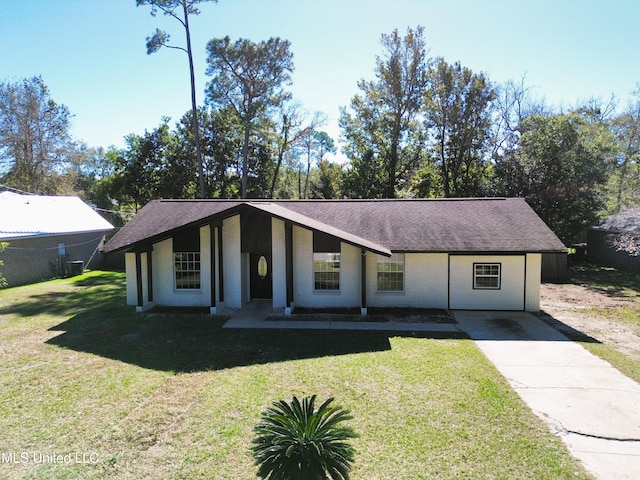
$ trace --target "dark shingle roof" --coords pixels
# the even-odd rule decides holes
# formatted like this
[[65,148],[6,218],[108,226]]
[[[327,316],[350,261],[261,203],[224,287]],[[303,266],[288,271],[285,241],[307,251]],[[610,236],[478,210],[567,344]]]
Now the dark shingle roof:
[[501,252],[553,252],[566,251],[565,246],[534,212],[522,198],[486,198],[479,199],[379,200],[205,200],[157,200],[149,203],[106,244],[105,252],[130,249],[139,244],[168,237],[174,230],[193,225],[204,224],[217,218],[235,214],[242,208],[258,207],[262,210],[314,230],[322,229],[352,243],[376,251],[376,247],[397,251],[414,252]]
[[293,210],[271,202],[252,202],[250,206],[268,213],[273,216],[316,231],[320,231],[341,239],[348,243],[359,246],[371,251],[385,255],[391,256],[391,252],[387,247],[378,244],[370,240],[331,225],[331,224],[319,221]]

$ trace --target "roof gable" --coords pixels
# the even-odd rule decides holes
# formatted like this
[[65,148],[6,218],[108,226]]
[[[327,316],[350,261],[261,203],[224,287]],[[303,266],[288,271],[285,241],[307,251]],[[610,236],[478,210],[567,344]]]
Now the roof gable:
[[139,244],[159,241],[169,237],[175,232],[193,226],[204,224],[218,217],[223,218],[234,214],[243,202],[223,200],[218,201],[212,200],[208,201],[168,200],[152,200],[136,213],[132,219],[123,227],[106,243],[104,251],[109,252],[134,248]]
[[278,218],[289,221],[305,228],[322,232],[344,241],[348,243],[385,256],[391,256],[391,252],[388,248],[357,235],[353,234],[324,222],[319,221],[285,207],[272,203],[253,202],[248,204],[250,206],[266,212]]
[[12,240],[29,237],[92,232],[104,232],[112,230],[113,226],[79,198],[70,196],[54,196],[22,195],[9,192],[0,192],[0,240]]

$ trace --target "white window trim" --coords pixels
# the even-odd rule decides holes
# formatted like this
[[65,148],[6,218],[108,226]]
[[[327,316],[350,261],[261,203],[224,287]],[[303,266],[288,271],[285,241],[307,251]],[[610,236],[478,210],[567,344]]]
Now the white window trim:
[[[473,290],[501,290],[501,284],[502,264],[499,262],[474,262],[473,265]],[[487,274],[482,274],[478,275],[476,268],[479,266],[489,266],[493,267],[497,266],[498,270],[497,275]],[[493,278],[497,279],[497,286],[483,286],[477,284],[477,278]]]
[[[341,275],[342,263],[341,252],[313,252],[313,266],[312,270],[313,276],[313,292],[321,294],[333,294],[340,293],[341,287]],[[330,273],[335,273],[335,270],[316,270],[315,261],[316,263],[316,255],[337,255],[340,265],[337,272],[338,274],[338,289],[330,289],[316,288],[316,273],[321,273],[325,272]]]
[[[404,253],[392,253],[392,257],[381,256],[383,255],[377,255],[376,272],[376,293],[386,294],[401,293],[405,293],[405,280],[406,276],[405,267],[406,266]],[[402,273],[402,289],[398,290],[394,290],[382,289],[379,288],[379,274],[386,272],[380,270],[380,264],[402,264],[402,271],[397,270],[392,273]]]
[[[173,267],[174,273],[173,277],[174,283],[174,290],[177,292],[200,292],[202,288],[202,273],[201,252],[173,252]],[[178,271],[176,267],[177,262],[176,257],[178,255],[198,255],[198,259],[186,260],[186,262],[197,262],[201,267],[197,270],[181,270],[181,272],[188,272],[197,273],[199,277],[199,286],[187,288],[178,286],[177,275]]]

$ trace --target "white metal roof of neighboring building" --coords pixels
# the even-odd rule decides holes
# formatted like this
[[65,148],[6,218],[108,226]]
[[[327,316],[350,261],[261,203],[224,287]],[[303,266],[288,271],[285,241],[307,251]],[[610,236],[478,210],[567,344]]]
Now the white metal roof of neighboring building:
[[78,197],[68,196],[55,196],[23,195],[4,191],[0,193],[0,240],[8,240],[40,236],[107,231],[113,230],[113,226]]

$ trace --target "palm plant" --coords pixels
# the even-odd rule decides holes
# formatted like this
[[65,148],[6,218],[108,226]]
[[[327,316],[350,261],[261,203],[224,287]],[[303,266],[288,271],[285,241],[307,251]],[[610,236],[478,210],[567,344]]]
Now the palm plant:
[[352,419],[348,411],[336,406],[330,406],[333,398],[327,400],[315,410],[316,395],[299,400],[295,395],[290,403],[280,400],[262,413],[261,420],[254,428],[255,437],[253,441],[252,451],[255,462],[259,467],[258,476],[263,479],[276,480],[348,480],[355,452],[347,440],[357,437],[350,427],[342,425],[344,421]]

